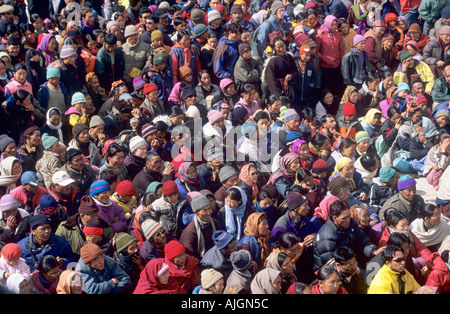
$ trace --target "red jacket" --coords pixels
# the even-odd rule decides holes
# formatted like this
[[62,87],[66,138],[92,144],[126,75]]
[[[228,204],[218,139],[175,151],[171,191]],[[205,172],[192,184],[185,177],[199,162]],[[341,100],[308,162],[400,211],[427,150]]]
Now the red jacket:
[[342,59],[345,53],[344,42],[341,34],[337,30],[331,36],[330,33],[326,32],[316,36],[317,50],[316,54],[319,58],[320,62],[320,66],[324,68],[336,68],[341,66]]
[[[27,197],[23,189],[23,185],[17,187],[10,191],[10,194],[19,202],[25,204],[27,203]],[[48,193],[47,189],[41,186],[39,186],[37,191],[35,195],[34,193],[33,200],[33,210],[39,205],[41,197],[46,194]]]
[[400,0],[401,12],[401,14],[404,14],[408,12],[413,8],[418,8],[421,2],[421,0]]
[[[428,261],[432,257],[432,253],[431,252],[413,233],[409,232],[409,236],[410,240],[412,238],[411,248],[411,252],[413,257],[421,257]],[[384,230],[379,243],[379,247],[387,246],[387,243],[389,239],[390,235],[390,233],[387,227]]]
[[[322,293],[319,288],[319,284],[317,283],[311,287],[312,294],[322,294]],[[340,286],[336,294],[348,294],[348,293],[344,287]]]
[[439,288],[439,294],[445,294],[450,292],[450,272],[442,258],[441,258],[439,253],[434,252],[427,263],[428,269],[432,271],[428,275],[427,280],[425,285],[430,286],[434,286]]

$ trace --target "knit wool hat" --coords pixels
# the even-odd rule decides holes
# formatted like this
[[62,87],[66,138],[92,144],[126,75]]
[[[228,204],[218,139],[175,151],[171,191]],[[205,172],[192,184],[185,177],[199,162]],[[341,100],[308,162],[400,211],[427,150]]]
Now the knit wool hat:
[[193,22],[198,23],[203,21],[205,17],[205,12],[203,10],[196,8],[191,11],[190,17]]
[[105,123],[103,119],[99,116],[97,115],[93,115],[95,116],[92,116],[89,124],[89,128],[94,128],[101,125],[105,125]]
[[160,30],[156,29],[157,30],[152,31],[151,36],[151,42],[152,42],[157,39],[159,38],[163,38],[164,36],[162,32]]
[[50,149],[58,140],[56,137],[52,136],[50,136],[46,133],[44,133],[41,139],[43,145],[46,150]]
[[406,91],[410,91],[410,88],[408,84],[406,83],[401,83],[398,85],[397,92],[397,93],[401,91],[408,90]]
[[195,88],[191,86],[184,86],[182,90],[182,96],[184,99],[188,99],[186,98],[197,96],[197,93]]
[[307,45],[305,45],[303,44],[299,49],[299,55],[305,55],[311,52],[311,48]]
[[63,59],[64,59],[77,54],[76,50],[70,45],[64,45],[61,50],[60,53],[60,58]]
[[221,80],[219,84],[222,91],[225,92],[225,90],[229,85],[234,84],[234,81],[232,79],[228,78],[225,78]]
[[299,132],[295,131],[290,131],[286,136],[286,145],[289,146],[294,144],[294,142],[301,138],[301,134]]
[[441,12],[441,17],[444,18],[450,18],[450,7],[448,6],[444,8]]
[[384,19],[386,24],[387,24],[391,21],[396,21],[397,23],[397,15],[394,13],[388,13],[386,14]]
[[210,269],[204,269],[201,273],[201,283],[202,289],[206,290],[213,286],[217,281],[223,278],[223,275],[218,271],[212,268],[208,268]]
[[439,31],[439,36],[444,35],[450,35],[450,27],[449,25],[445,25],[441,27]]
[[137,77],[133,79],[133,88],[136,92],[143,88],[146,83],[144,79],[140,77]]
[[199,37],[208,31],[208,27],[204,24],[196,24],[194,27],[193,36],[194,38],[198,38]]
[[306,197],[298,193],[289,191],[287,194],[287,206],[289,210],[294,210],[298,208],[300,206],[307,201]]
[[138,32],[137,28],[133,25],[130,25],[126,26],[124,34],[125,38],[138,34]]
[[55,198],[50,194],[46,194],[41,197],[39,204],[39,213],[47,215],[51,215],[57,211],[59,207],[59,205]]
[[109,184],[104,180],[95,180],[90,187],[90,196],[93,197],[96,195],[105,191],[107,191],[111,190],[111,188]]
[[129,143],[129,147],[130,153],[134,153],[136,150],[142,146],[147,145],[147,142],[142,137],[138,136],[133,136],[135,137],[132,137]]
[[157,132],[157,130],[154,125],[148,123],[144,125],[141,130],[142,134],[142,138],[146,139],[148,136],[156,132]]
[[60,78],[60,71],[58,67],[54,66],[50,66],[47,68],[47,72],[46,76],[47,80],[53,78]]
[[78,212],[81,214],[90,215],[95,214],[99,212],[99,209],[96,204],[94,200],[88,195],[86,195],[81,198],[80,205],[78,209]]
[[450,118],[450,112],[446,109],[443,109],[439,110],[436,114],[436,119],[440,117],[444,116],[448,118]]
[[146,219],[141,225],[143,232],[144,235],[147,240],[150,240],[156,232],[162,228],[161,224],[152,219]]
[[240,45],[239,43],[238,50],[240,55],[244,54],[246,52],[251,50],[251,46],[249,44],[245,43],[241,43]]
[[206,207],[209,206],[210,206],[211,203],[209,201],[206,196],[202,195],[197,195],[199,196],[194,197],[191,202],[191,207],[194,213],[201,210]]
[[80,92],[75,92],[72,97],[71,104],[72,106],[76,104],[82,103],[86,103],[86,98],[84,94]]
[[411,24],[408,30],[408,33],[414,32],[418,33],[422,33],[422,31],[420,25],[418,23],[415,23]]
[[275,0],[277,1],[274,1],[271,8],[272,8],[272,14],[275,14],[277,10],[284,8],[285,8],[284,3],[279,0]]
[[220,250],[224,249],[231,243],[236,239],[230,234],[223,230],[217,230],[219,231],[214,232],[212,236],[212,238],[214,242],[216,247]]
[[179,68],[180,77],[183,78],[190,74],[193,74],[193,72],[191,68],[187,65],[183,66]]
[[364,131],[360,131],[356,133],[355,138],[356,143],[358,144],[363,141],[366,140],[370,140],[370,137],[368,133]]
[[402,62],[410,57],[412,57],[412,55],[410,51],[409,50],[405,50],[401,52],[399,56],[401,61]]
[[312,39],[308,38],[310,39],[308,39],[302,43],[304,44],[302,45],[307,45],[311,48],[315,48],[317,47],[317,43]]
[[184,252],[185,252],[185,247],[179,242],[175,240],[172,240],[166,244],[164,248],[165,258],[170,261],[171,260],[180,254]]
[[14,243],[8,243],[3,247],[1,251],[2,255],[5,259],[12,260],[16,260],[20,258],[22,254],[22,250],[20,246],[18,244]]
[[15,142],[12,138],[5,134],[1,134],[3,135],[0,135],[0,153],[4,153],[3,152],[6,148],[6,147],[12,143],[16,143]]
[[163,185],[163,195],[167,197],[168,196],[174,195],[178,193],[179,193],[178,186],[175,181],[171,180],[167,180]]
[[408,175],[404,175],[400,177],[398,181],[398,189],[399,191],[410,188],[416,185],[416,183],[415,179]]
[[213,9],[213,10],[208,11],[208,24],[209,24],[213,21],[219,19],[221,19],[221,13],[218,11]]
[[243,272],[247,270],[251,267],[252,263],[252,258],[251,254],[248,250],[242,249],[241,250],[235,251],[231,253],[230,257],[230,261],[234,269],[239,270],[237,271]]
[[89,263],[98,257],[102,255],[103,255],[103,251],[101,249],[97,244],[92,243],[88,243],[81,247],[80,252],[80,256],[84,264],[88,264]]
[[76,123],[72,128],[72,132],[73,138],[75,138],[76,139],[82,131],[86,129],[88,130],[89,128],[86,124],[82,123]]
[[337,197],[339,197],[340,194],[348,189],[351,189],[350,183],[344,178],[340,176],[338,176],[334,178],[328,183],[328,188],[331,194]]
[[30,220],[30,226],[31,230],[35,230],[38,227],[44,225],[50,224],[50,218],[46,215],[39,213],[40,214],[35,214]]
[[296,110],[294,109],[287,109],[285,113],[284,114],[284,121],[285,123],[295,119],[300,119],[300,117]]
[[154,83],[146,83],[144,86],[143,94],[144,92],[144,94],[148,94],[152,92],[153,91],[158,91],[158,88],[156,84]]
[[383,182],[388,182],[395,178],[396,174],[397,176],[397,171],[391,167],[387,166],[385,166],[381,168],[379,174],[380,172],[380,180]]
[[235,169],[231,166],[225,166],[221,168],[219,172],[219,179],[222,184],[232,177],[238,175],[238,174]]
[[115,238],[115,243],[117,251],[120,252],[127,248],[129,245],[136,241],[137,243],[137,238],[125,232],[121,232],[117,234]]
[[363,36],[358,34],[359,35],[355,35],[353,39],[353,46],[355,46],[359,44],[361,42],[366,40],[367,39]]
[[356,115],[356,110],[353,104],[349,102],[346,102],[343,106],[343,107],[342,111],[344,116]]
[[8,211],[15,209],[17,209],[19,205],[18,201],[10,194],[5,194],[0,200],[0,208],[1,212]]
[[224,117],[223,113],[221,111],[215,110],[210,110],[207,115],[208,119],[208,122],[212,125],[220,119],[223,119]]
[[155,54],[152,60],[153,61],[153,65],[156,66],[164,63],[167,62],[167,58],[165,54],[161,52],[156,54]]
[[393,35],[388,33],[389,34],[386,34],[382,37],[381,42],[382,43],[388,40],[391,40],[393,42],[395,41],[395,37],[394,39]]
[[133,184],[130,180],[124,180],[119,183],[116,188],[116,191],[118,195],[123,197],[123,196],[127,197],[128,196],[133,196],[136,194],[136,190]]
[[230,12],[231,16],[233,13],[243,13],[243,10],[241,5],[234,4],[231,8]]
[[304,7],[306,11],[313,9],[314,11],[317,7],[316,4],[312,1],[308,1],[304,6]]
[[327,172],[329,167],[329,165],[325,160],[321,159],[318,159],[313,163],[311,172],[318,174],[318,173]]

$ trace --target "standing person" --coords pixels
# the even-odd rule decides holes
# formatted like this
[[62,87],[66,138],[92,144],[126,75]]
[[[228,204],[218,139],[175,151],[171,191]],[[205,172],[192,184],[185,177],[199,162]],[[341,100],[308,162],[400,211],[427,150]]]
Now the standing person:
[[381,70],[382,66],[382,48],[381,43],[382,37],[385,32],[386,27],[386,23],[382,20],[376,20],[373,25],[372,29],[371,29],[364,34],[364,36],[366,39],[366,44],[365,51],[367,52],[371,64],[372,72],[379,70]]
[[234,78],[234,69],[239,57],[238,47],[238,43],[240,40],[242,32],[242,28],[240,24],[236,23],[232,23],[226,26],[224,36],[220,39],[214,55],[214,73],[218,79],[230,78]]
[[117,36],[113,34],[105,34],[105,42],[103,46],[99,50],[96,57],[95,73],[98,77],[101,83],[101,86],[107,90],[107,91],[111,90],[112,83],[123,79],[124,75],[125,63],[124,56],[122,48],[117,46]]
[[369,57],[365,50],[365,46],[366,40],[362,35],[356,35],[353,39],[353,48],[351,48],[349,52],[344,55],[342,62],[342,75],[344,80],[344,84],[348,86],[350,85],[360,89],[368,76],[371,74],[371,67]]

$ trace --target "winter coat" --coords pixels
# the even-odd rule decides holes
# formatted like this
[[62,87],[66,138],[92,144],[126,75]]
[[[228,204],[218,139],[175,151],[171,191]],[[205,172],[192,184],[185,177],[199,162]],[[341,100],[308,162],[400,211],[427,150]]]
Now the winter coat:
[[[103,204],[99,202],[94,198],[94,200],[99,210],[99,218],[112,226],[114,233],[127,232],[127,221],[124,212],[120,206],[114,200],[110,200],[109,204]],[[115,223],[114,220],[118,220]]]
[[233,270],[233,267],[231,263],[230,259],[223,255],[223,254],[215,245],[208,250],[207,250],[200,262],[200,267],[205,268],[212,268],[222,273],[225,279],[225,281]]
[[368,289],[368,294],[400,294],[400,290],[399,279],[405,284],[404,290],[404,294],[415,294],[420,287],[413,275],[406,270],[404,274],[401,274],[392,270],[391,268],[384,264],[373,279]]
[[214,55],[214,73],[217,78],[221,79],[234,77],[234,72],[235,66],[239,58],[238,43],[232,41],[225,37],[222,37],[219,42]]
[[261,73],[258,62],[252,58],[248,61],[239,56],[234,68],[233,75],[234,73],[234,79],[236,83],[236,89],[238,92],[242,91],[243,86],[248,83],[258,86],[261,84]]
[[370,191],[368,197],[368,202],[371,207],[376,210],[377,214],[381,208],[388,199],[398,193],[397,185],[391,186],[384,186],[379,178],[374,178],[373,183],[370,188]]
[[48,188],[52,183],[52,177],[54,173],[58,171],[58,169],[63,165],[59,157],[59,154],[53,152],[49,150],[44,150],[43,155],[36,164],[36,174],[44,184],[45,188]]
[[63,83],[67,90],[67,96],[70,100],[75,92],[82,92],[83,81],[79,74],[77,66],[73,65],[66,65],[61,60],[57,60],[50,65],[57,67],[60,71],[60,81]]
[[76,181],[71,183],[78,187],[79,190],[82,195],[88,195],[90,191],[90,187],[92,183],[96,180],[96,175],[91,165],[85,163],[82,171],[80,172],[76,171],[66,163],[58,170],[66,171],[72,179]]
[[183,66],[189,66],[194,73],[192,82],[193,86],[197,85],[198,79],[195,73],[199,73],[201,70],[201,66],[200,57],[196,51],[192,46],[189,48],[191,56],[191,60],[185,60],[184,48],[177,42],[171,49],[168,57],[167,66],[169,70],[170,75],[173,79],[172,80],[172,87],[177,83],[183,81],[180,77],[179,69]]
[[439,77],[435,82],[431,91],[431,95],[435,103],[440,104],[445,103],[450,100],[450,84],[446,81],[445,77]]
[[78,188],[74,185],[72,185],[71,190],[72,188],[71,194],[68,199],[62,199],[62,197],[54,191],[54,186],[52,183],[48,189],[48,194],[49,194],[54,197],[57,202],[65,209],[69,216],[69,217],[77,213],[80,205],[82,195],[81,194]]
[[[308,104],[312,106],[317,100],[317,92],[320,85],[320,76],[316,69],[312,60],[310,60],[306,63],[305,70],[303,72],[298,64],[298,60],[296,60],[297,70],[298,74],[295,80],[296,88],[296,96],[295,98],[296,108],[299,108],[301,104],[308,105]],[[302,110],[296,110],[299,112]]]
[[[1,236],[1,240],[5,243],[17,243],[21,240],[27,237],[30,233],[30,227],[29,222],[32,217],[29,213],[19,207],[18,211],[17,218],[18,223],[15,229],[10,228],[6,223],[5,219],[0,219],[0,227],[3,231]],[[20,188],[22,187],[17,187]]]
[[178,239],[181,233],[182,223],[182,214],[187,205],[185,198],[179,196],[178,200],[176,204],[172,204],[168,201],[166,197],[162,196],[162,197],[154,201],[149,207],[149,209],[152,214],[153,219],[161,224],[167,234]]
[[424,62],[429,65],[437,65],[438,60],[444,61],[446,65],[450,64],[450,43],[444,46],[440,38],[436,40],[430,40],[425,46],[422,54]]
[[144,169],[146,163],[145,158],[141,158],[134,155],[130,153],[125,157],[124,164],[126,166],[129,178],[132,181],[138,173]]
[[114,68],[112,62],[110,55],[106,52],[104,46],[99,49],[99,50],[96,56],[95,72],[98,77],[102,87],[106,89],[107,91],[111,90],[112,83],[115,81],[122,80],[124,76],[125,63],[124,54],[121,47],[118,47],[114,52]]
[[[345,54],[342,60],[341,70],[342,70],[343,81],[345,85],[350,85],[359,86],[363,84],[364,82],[361,65],[360,59],[355,50],[351,49],[347,54]],[[364,59],[364,65],[365,77],[372,73],[371,68],[369,57],[367,52],[363,51]]]
[[427,155],[428,157],[423,172],[423,176],[426,176],[425,177],[431,172],[433,165],[437,165],[438,166],[440,170],[445,171],[450,164],[450,159],[448,155],[441,152],[440,148],[436,145],[428,151]]
[[164,175],[159,172],[153,171],[148,168],[149,167],[144,167],[144,169],[139,172],[134,178],[132,182],[136,190],[136,196],[138,199],[144,195],[149,184],[155,181],[157,181],[163,184],[165,181],[174,179],[172,175]]
[[[195,226],[195,222],[191,221],[186,227],[183,231],[180,236],[180,243],[182,243],[186,249],[186,253],[200,259],[204,256],[201,255],[199,244],[199,236]],[[214,231],[210,223],[207,227],[200,226],[204,241],[205,252],[212,248],[215,244],[212,238]],[[211,218],[214,224],[215,231],[221,230],[221,226],[217,220],[213,218]]]
[[295,82],[295,78],[298,76],[297,67],[294,59],[290,53],[287,53],[281,56],[275,56],[270,58],[265,69],[264,77],[264,81],[267,82],[267,95],[285,96],[284,87],[284,80],[287,74],[291,74],[292,77],[291,84]]
[[[264,51],[269,43],[269,34],[270,34],[276,31],[281,31],[282,33],[286,23],[284,20],[280,21],[275,18],[274,15],[270,15],[270,17],[261,24],[257,28],[252,36],[252,40],[258,43],[257,49],[260,57],[263,58]],[[259,9],[261,7],[258,7],[258,11]]]
[[133,80],[134,78],[129,75],[130,70],[134,68],[141,70],[145,67],[151,66],[150,60],[151,62],[150,54],[151,46],[148,44],[139,40],[135,46],[131,46],[128,42],[125,43],[121,46],[123,51],[124,65],[123,80],[127,85],[132,86]]
[[[44,109],[48,109],[49,97],[50,99],[48,88],[48,82],[43,83],[45,84],[40,85],[40,87],[37,93],[36,98],[36,99],[39,103]],[[62,81],[59,82],[59,87],[65,99],[65,103],[60,105],[58,108],[62,112],[64,112],[70,107],[71,101],[69,98],[67,89]]]
[[376,66],[380,61],[381,63],[382,55],[382,48],[380,38],[377,38],[372,29],[371,29],[365,33],[364,36],[366,39],[366,45],[365,50],[368,54],[372,69],[372,71],[376,71],[377,70],[377,66]]
[[402,193],[397,193],[386,201],[380,210],[379,215],[380,221],[384,220],[384,212],[390,208],[394,208],[403,213],[407,217],[408,223],[410,223],[417,218],[418,209],[425,204],[424,200],[421,196],[416,194],[412,202],[407,201],[401,194]]
[[344,42],[341,34],[337,31],[334,31],[331,36],[329,32],[325,32],[316,36],[315,40],[317,44],[317,55],[320,61],[320,66],[324,68],[337,68],[341,66],[342,60],[344,56],[345,49],[344,48]]
[[[10,191],[10,193],[19,203],[19,208],[24,209],[27,211],[29,210],[26,208],[27,200],[27,196],[22,185],[17,187]],[[30,211],[38,206],[41,198],[44,195],[48,193],[47,189],[41,186],[38,186],[37,192],[33,195],[33,200],[32,204],[33,208]]]
[[315,233],[315,230],[308,217],[303,217],[297,222],[293,221],[289,209],[285,214],[278,219],[272,229],[272,233],[275,240],[279,240],[278,239],[281,235],[286,232],[291,232],[296,235],[303,241],[306,236],[310,235]]
[[[417,73],[422,81],[425,85],[425,92],[431,92],[435,81],[433,73],[429,67],[425,62],[421,62],[414,59],[414,68]],[[393,76],[394,84],[398,86],[401,83],[405,83],[410,84],[409,79],[406,73],[402,71],[401,63],[397,69]]]

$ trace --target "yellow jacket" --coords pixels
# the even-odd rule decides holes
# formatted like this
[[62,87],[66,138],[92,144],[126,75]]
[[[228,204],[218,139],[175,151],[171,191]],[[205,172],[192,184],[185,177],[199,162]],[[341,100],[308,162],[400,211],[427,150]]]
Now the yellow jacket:
[[[426,84],[425,89],[426,92],[431,92],[435,81],[434,75],[430,68],[426,63],[415,60],[415,70],[419,75],[421,80]],[[393,77],[394,84],[398,86],[401,83],[406,83],[410,86],[410,82],[408,80],[408,76],[403,71],[400,64]]]
[[123,202],[117,194],[118,193],[114,193],[114,194],[110,196],[110,199],[115,201],[123,210],[126,218],[128,219],[131,215],[135,208],[136,209],[137,207],[137,200],[135,196],[133,196],[131,200],[127,203]]
[[[392,270],[387,265],[383,265],[373,279],[368,289],[368,294],[400,294],[400,288],[398,280],[399,273]],[[405,294],[416,294],[420,286],[412,275],[405,269],[405,274],[400,278],[405,284]]]

